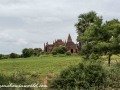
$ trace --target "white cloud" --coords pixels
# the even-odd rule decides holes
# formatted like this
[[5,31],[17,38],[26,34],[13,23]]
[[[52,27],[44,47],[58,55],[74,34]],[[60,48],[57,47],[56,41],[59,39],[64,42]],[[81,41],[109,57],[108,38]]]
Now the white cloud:
[[7,33],[5,32],[0,32],[0,42],[15,42],[16,40],[11,36]]
[[54,22],[54,23],[63,21],[59,18],[55,17],[45,17],[31,18],[27,17],[22,19],[26,22],[26,24],[34,25],[38,24],[39,25],[41,23],[50,23]]
[[25,44],[25,45],[29,43],[25,40],[26,39],[21,38],[19,39],[18,39],[17,43],[18,45]]

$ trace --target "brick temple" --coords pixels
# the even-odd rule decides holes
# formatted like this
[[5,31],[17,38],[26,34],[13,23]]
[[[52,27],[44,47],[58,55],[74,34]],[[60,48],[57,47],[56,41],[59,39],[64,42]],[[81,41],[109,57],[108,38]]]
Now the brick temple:
[[53,41],[53,44],[48,44],[48,42],[45,44],[44,42],[44,52],[52,52],[52,51],[54,47],[65,46],[66,50],[69,52],[73,53],[77,53],[78,51],[78,44],[74,44],[74,42],[73,42],[71,37],[69,33],[68,38],[66,43],[66,39],[64,42],[62,39],[60,39]]

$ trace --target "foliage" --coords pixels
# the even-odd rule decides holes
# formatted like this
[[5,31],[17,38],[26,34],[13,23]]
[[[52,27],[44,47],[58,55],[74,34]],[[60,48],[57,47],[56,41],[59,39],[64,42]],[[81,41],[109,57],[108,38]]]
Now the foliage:
[[15,53],[11,53],[9,57],[12,58],[18,58],[18,55]]
[[9,80],[8,77],[3,74],[0,74],[0,85],[8,85],[9,84]]
[[113,89],[119,90],[120,86],[120,68],[119,70],[120,66],[120,62],[115,62],[117,63],[113,64],[114,65],[106,69],[106,75],[107,81],[105,85],[107,85],[105,86],[109,88],[109,90],[113,90],[111,89],[115,90]]
[[70,52],[66,52],[66,56],[71,56],[71,53]]
[[50,87],[53,88],[60,90],[62,89],[63,90],[71,90],[80,89],[78,90],[82,89],[86,90],[92,88],[90,87],[95,87],[100,88],[100,86],[103,86],[105,82],[105,71],[101,65],[96,63],[91,63],[87,64],[79,63],[79,65],[75,66],[71,66],[68,68],[64,70],[59,74],[61,75],[56,76],[50,84]]
[[98,90],[114,90],[114,89],[118,90],[118,89],[120,86],[120,72],[119,67],[120,67],[119,65],[120,63],[115,64],[111,67],[106,66],[99,62],[100,63],[96,62],[98,63],[92,62],[90,62],[86,61],[88,62],[79,63],[78,65],[70,66],[67,68],[61,71],[60,74],[58,74],[55,76],[54,77],[50,82],[49,80],[49,86],[52,88],[59,90],[95,90],[93,89]]
[[[12,85],[10,86],[15,85],[28,85],[32,83],[33,82],[29,81],[30,80],[26,77],[24,72],[20,73],[19,71],[18,73],[14,73],[14,74],[9,76],[2,74],[0,74],[0,85]],[[7,87],[3,86],[5,87],[0,87],[0,90],[33,90],[33,88],[29,87],[9,87],[11,86]]]
[[[75,24],[78,35],[77,40],[79,41],[80,45],[81,48],[80,53],[83,57],[84,55],[86,60],[87,59],[91,58],[91,57],[95,59],[99,58],[99,56],[106,55],[108,55],[108,64],[110,65],[111,56],[114,54],[119,54],[120,52],[120,22],[116,19],[112,19],[114,20],[106,21],[104,24],[102,17],[98,16],[97,15],[96,13],[92,11],[93,12],[89,12],[85,14],[81,14],[78,18],[79,23]],[[80,23],[83,21],[84,21],[84,23]],[[82,27],[83,27],[85,28],[81,28]],[[96,57],[95,55],[96,53]],[[85,24],[85,27],[84,26]]]
[[34,56],[40,56],[40,54],[42,51],[42,49],[40,48],[34,48]]
[[66,50],[64,46],[58,46],[60,47],[56,47],[52,50],[52,54],[59,53],[59,54],[63,54],[67,51]]
[[0,60],[3,59],[8,59],[9,57],[9,55],[0,54]]
[[52,51],[53,56],[54,55],[57,55],[57,52],[56,51]]
[[40,56],[40,54],[42,51],[42,49],[40,48],[33,48],[35,49],[29,48],[24,48],[22,51],[22,53],[23,57],[27,58],[26,57],[36,56]]
[[93,52],[90,56],[90,59],[96,60],[99,59],[99,54],[95,54]]
[[83,43],[80,38],[82,37],[80,36],[84,36],[84,34],[88,27],[94,23],[96,18],[98,18],[96,14],[96,12],[92,11],[90,11],[90,12],[82,14],[81,13],[78,17],[78,23],[75,24],[76,29],[78,36],[77,35],[77,40],[79,43],[79,51],[82,47],[82,43]]
[[26,57],[24,58],[29,57],[31,56],[29,51],[30,50],[26,48],[22,50],[22,53],[23,57]]
[[0,55],[0,59],[3,59],[3,55],[1,53]]

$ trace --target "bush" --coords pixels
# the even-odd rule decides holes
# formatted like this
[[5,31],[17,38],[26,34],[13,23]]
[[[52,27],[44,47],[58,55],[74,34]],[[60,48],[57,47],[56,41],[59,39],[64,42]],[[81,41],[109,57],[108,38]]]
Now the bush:
[[70,52],[66,52],[66,56],[71,56],[71,53]]
[[58,90],[77,90],[75,89],[82,90],[80,89],[89,90],[93,87],[100,88],[100,86],[103,86],[106,80],[105,77],[105,71],[100,64],[93,63],[87,64],[80,63],[80,64],[75,66],[71,66],[65,70],[63,70],[60,74],[55,77],[54,78],[49,84],[51,88],[54,88]]
[[8,59],[9,57],[9,55],[0,54],[0,60],[4,59]]
[[97,54],[92,53],[90,56],[90,59],[96,60],[99,59],[99,55]]
[[115,89],[116,88],[120,88],[120,62],[116,62],[118,63],[113,64],[113,66],[109,67],[106,71],[107,78],[106,76],[107,80],[106,86],[108,86],[114,90],[114,88],[115,90],[119,90],[120,89]]
[[56,47],[51,51],[53,52],[60,53],[58,54],[63,54],[67,51],[66,50],[64,46],[58,46],[60,47]]
[[54,55],[57,55],[57,52],[56,51],[52,51],[53,56]]
[[0,55],[0,59],[3,59],[3,55],[1,53]]
[[4,76],[6,75],[0,74],[0,85],[8,85],[9,84],[9,80],[8,77]]
[[9,57],[12,58],[18,58],[18,55],[15,53],[11,53]]

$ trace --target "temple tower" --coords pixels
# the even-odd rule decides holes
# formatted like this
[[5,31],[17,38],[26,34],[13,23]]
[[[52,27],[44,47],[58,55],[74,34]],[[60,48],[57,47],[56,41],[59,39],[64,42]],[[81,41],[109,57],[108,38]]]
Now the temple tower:
[[68,37],[67,42],[72,42],[72,39],[69,33]]

